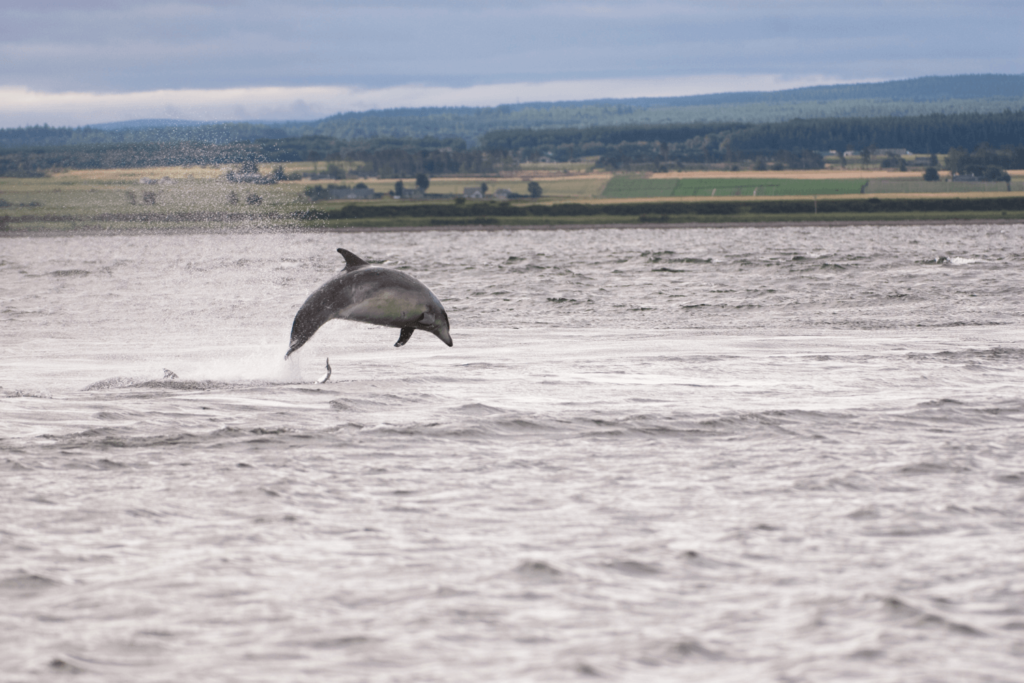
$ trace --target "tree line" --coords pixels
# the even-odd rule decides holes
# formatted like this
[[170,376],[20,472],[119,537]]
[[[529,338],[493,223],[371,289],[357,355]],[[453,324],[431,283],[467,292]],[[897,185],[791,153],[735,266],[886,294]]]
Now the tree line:
[[822,152],[833,150],[840,154],[848,150],[861,151],[882,148],[904,148],[919,154],[947,153],[952,148],[971,150],[984,146],[1006,168],[1024,168],[1015,150],[1024,142],[1024,112],[1005,111],[991,114],[932,115],[911,117],[800,119],[778,123],[758,124],[727,123],[615,126],[584,129],[534,130],[528,129],[497,131],[482,136],[481,145],[484,149],[504,152],[520,162],[549,158],[555,161],[567,161],[587,156],[599,156],[598,166],[615,169],[655,164],[713,163],[761,159],[771,159],[790,168],[820,168],[823,164]]
[[70,139],[76,144],[0,147],[0,175],[36,175],[61,168],[104,168],[185,165],[236,164],[250,158],[262,163],[305,161],[360,161],[363,175],[381,177],[459,174],[484,174],[514,170],[519,162],[542,160],[565,161],[597,156],[599,167],[619,169],[683,166],[689,164],[749,161],[787,168],[820,168],[824,163],[821,152],[905,148],[922,155],[961,150],[960,156],[982,154],[986,161],[968,160],[963,165],[1024,169],[1024,111],[995,113],[868,118],[798,119],[779,123],[757,124],[718,122],[603,126],[538,130],[525,128],[487,132],[476,147],[457,137],[342,139],[325,135],[294,137],[269,137],[211,142],[188,140],[99,143],[79,142],[90,137],[75,138],[74,129],[37,128],[36,135]]
[[339,162],[348,161],[361,163],[360,175],[379,177],[458,174],[491,174],[514,165],[505,154],[468,148],[463,140],[415,139],[380,139],[351,142],[325,137],[308,136],[299,138],[267,139],[217,144],[191,142],[88,144],[0,149],[0,176],[38,176],[54,170],[73,169],[135,168],[157,166],[192,166],[311,161]]

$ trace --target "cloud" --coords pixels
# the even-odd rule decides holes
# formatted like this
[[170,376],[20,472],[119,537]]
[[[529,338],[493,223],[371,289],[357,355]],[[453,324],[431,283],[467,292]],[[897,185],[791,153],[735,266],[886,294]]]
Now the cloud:
[[371,90],[411,83],[455,87],[500,83],[648,79],[723,73],[774,73],[796,78],[820,72],[846,79],[893,78],[975,72],[1019,73],[1024,70],[1024,43],[1019,38],[1024,2],[929,0],[863,0],[857,3],[830,3],[808,0],[720,0],[714,3],[685,0],[528,0],[481,2],[477,0],[275,1],[267,0],[7,0],[0,4],[0,86],[22,86],[39,91],[135,92],[155,90],[347,85]]
[[1024,4],[1017,0],[862,0],[852,4],[813,0],[493,0],[293,0],[4,0],[0,5],[0,125],[31,123],[84,123],[166,115],[169,110],[191,119],[309,118],[377,106],[488,104],[519,101],[727,91],[970,73],[1024,73],[1024,42],[1018,37],[1024,21]]
[[776,75],[723,75],[645,79],[613,79],[485,84],[466,87],[453,87],[410,84],[376,89],[338,86],[272,87],[160,90],[120,93],[71,92],[50,93],[35,91],[22,87],[0,87],[0,127],[13,127],[42,124],[72,126],[150,118],[171,118],[193,120],[312,120],[343,112],[407,107],[454,106],[491,106],[519,102],[567,101],[610,98],[661,97],[755,90],[774,90],[841,82],[822,75],[787,78]]

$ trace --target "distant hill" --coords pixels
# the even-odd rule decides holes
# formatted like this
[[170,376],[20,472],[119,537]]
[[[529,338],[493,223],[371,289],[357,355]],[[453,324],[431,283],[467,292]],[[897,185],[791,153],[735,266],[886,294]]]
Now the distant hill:
[[489,131],[516,128],[554,128],[704,122],[770,123],[802,118],[913,116],[932,114],[990,113],[1024,109],[1024,75],[966,75],[943,77],[928,77],[879,83],[809,87],[771,92],[747,92],[677,97],[586,100],[574,102],[539,102],[491,107],[411,108],[344,113],[306,124],[285,124],[286,130],[345,139],[380,137],[459,137],[473,142]]
[[608,99],[567,102],[539,102],[488,107],[443,107],[405,108],[344,113],[311,122],[203,122],[156,119],[105,124],[79,128],[56,128],[45,126],[0,130],[0,148],[102,144],[177,143],[230,144],[239,142],[316,136],[348,141],[388,138],[459,138],[474,146],[488,132],[512,129],[586,128],[604,126],[710,123],[759,124],[805,119],[906,117],[939,114],[995,113],[1024,111],[1024,75],[983,75],[938,76],[877,83],[807,87],[771,92],[743,92],[679,97]]

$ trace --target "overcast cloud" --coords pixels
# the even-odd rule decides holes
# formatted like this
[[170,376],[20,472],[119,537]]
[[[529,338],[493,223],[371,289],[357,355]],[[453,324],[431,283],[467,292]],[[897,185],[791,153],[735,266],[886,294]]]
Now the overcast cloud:
[[359,2],[232,0],[161,2],[109,0],[5,0],[0,7],[0,126],[38,124],[75,125],[136,118],[257,119],[310,119],[345,111],[398,106],[490,105],[508,102],[691,94],[970,73],[1023,73],[1024,3],[1016,1],[866,0],[859,2],[720,0],[713,2],[670,2],[653,0],[470,2]]

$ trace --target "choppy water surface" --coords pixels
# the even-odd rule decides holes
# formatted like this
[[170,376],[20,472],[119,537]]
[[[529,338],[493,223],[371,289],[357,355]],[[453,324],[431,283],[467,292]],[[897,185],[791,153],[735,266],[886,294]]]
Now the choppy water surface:
[[[881,227],[6,238],[0,248],[0,679],[103,681],[468,681],[605,679],[639,681],[1024,681],[1024,225]],[[292,317],[306,295],[343,265],[336,246],[416,275],[446,303],[455,347],[422,332],[396,350],[397,330],[332,321],[291,361],[282,361]],[[312,385],[328,355],[335,372],[329,384]]]

